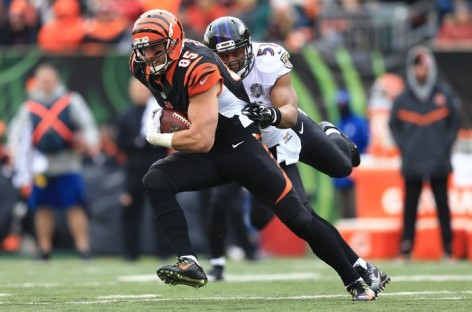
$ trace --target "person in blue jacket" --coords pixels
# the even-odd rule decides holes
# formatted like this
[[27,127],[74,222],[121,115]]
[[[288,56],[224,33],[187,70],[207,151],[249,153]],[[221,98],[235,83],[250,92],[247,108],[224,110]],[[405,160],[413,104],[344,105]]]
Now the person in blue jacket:
[[[357,115],[351,111],[350,94],[344,89],[339,89],[336,95],[336,103],[340,113],[340,118],[336,126],[352,141],[356,144],[360,154],[365,154],[369,141],[369,128],[368,121],[365,117]],[[348,177],[336,178],[335,177],[334,182],[336,193],[336,198],[337,206],[341,208],[340,215],[341,218],[356,218],[355,183],[351,177],[347,176]]]

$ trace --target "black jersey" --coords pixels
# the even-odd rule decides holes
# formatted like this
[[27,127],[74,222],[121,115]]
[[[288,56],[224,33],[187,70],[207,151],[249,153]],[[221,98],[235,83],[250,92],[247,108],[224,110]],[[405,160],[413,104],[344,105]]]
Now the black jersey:
[[219,117],[215,140],[215,144],[228,140],[233,140],[241,134],[248,133],[259,133],[258,127],[245,116],[241,114],[241,109],[250,102],[241,80],[227,69],[218,56],[210,49],[196,41],[185,39],[180,58],[173,62],[164,74],[156,76],[151,74],[145,63],[137,63],[134,58],[134,52],[131,56],[130,69],[135,77],[147,86],[157,100],[160,106],[187,113],[190,97],[206,91],[222,80],[223,85],[218,97],[218,105]]

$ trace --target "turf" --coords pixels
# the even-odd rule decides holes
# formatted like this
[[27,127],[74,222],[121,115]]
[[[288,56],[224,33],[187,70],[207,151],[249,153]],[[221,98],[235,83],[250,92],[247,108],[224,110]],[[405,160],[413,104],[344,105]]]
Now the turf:
[[[198,290],[185,286],[166,286],[157,277],[154,272],[158,266],[173,263],[174,259],[163,261],[148,257],[133,263],[125,262],[119,258],[97,258],[86,262],[70,257],[55,258],[47,263],[22,258],[13,259],[0,256],[0,311],[281,311],[377,311],[472,311],[472,263],[464,260],[455,263],[433,262],[412,262],[405,264],[386,261],[374,262],[392,277],[392,281],[374,302],[352,302],[336,273],[321,261],[310,258],[279,258],[265,259],[255,262],[228,262],[225,282],[210,283]],[[203,267],[209,269],[208,261],[202,260]]]

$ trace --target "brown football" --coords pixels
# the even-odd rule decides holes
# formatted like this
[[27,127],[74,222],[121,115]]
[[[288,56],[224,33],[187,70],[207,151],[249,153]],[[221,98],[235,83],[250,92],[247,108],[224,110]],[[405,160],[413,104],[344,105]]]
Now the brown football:
[[161,133],[172,133],[187,129],[189,129],[191,124],[187,116],[184,112],[179,112],[175,110],[167,108],[163,108],[160,123],[160,129]]

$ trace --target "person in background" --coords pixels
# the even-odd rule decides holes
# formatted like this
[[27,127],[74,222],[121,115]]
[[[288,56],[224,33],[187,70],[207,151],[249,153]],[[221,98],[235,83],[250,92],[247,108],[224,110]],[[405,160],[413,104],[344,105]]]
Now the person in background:
[[20,46],[36,44],[38,32],[41,26],[41,21],[36,8],[26,0],[12,0],[8,8],[8,13],[3,20],[1,16],[2,10],[1,6],[6,4],[0,4],[0,45],[9,45]]
[[405,260],[409,259],[414,246],[414,237],[419,198],[425,183],[429,183],[434,194],[441,231],[443,249],[445,258],[450,258],[452,253],[451,247],[452,241],[451,221],[448,200],[448,176],[452,172],[451,155],[454,142],[461,124],[459,109],[460,102],[437,76],[437,69],[434,57],[431,51],[422,45],[413,48],[408,52],[406,60],[406,86],[404,91],[396,97],[390,114],[389,126],[394,140],[400,151],[402,160],[401,171],[404,182],[404,203],[403,226],[399,255],[400,259]]
[[[365,154],[369,141],[369,127],[367,119],[363,117],[355,115],[352,111],[350,105],[350,98],[349,94],[346,90],[342,89],[336,93],[336,103],[340,113],[340,118],[336,125],[340,131],[341,131],[353,141],[356,145],[360,154]],[[350,176],[345,176],[347,177],[335,178],[334,182],[336,193],[336,207],[340,207],[340,218],[356,218],[355,183]]]
[[12,122],[11,129],[8,140],[14,163],[14,167],[24,184],[28,182],[32,184],[32,190],[27,200],[29,208],[34,211],[35,227],[38,249],[38,258],[42,260],[48,260],[53,250],[53,243],[55,211],[63,211],[66,216],[69,228],[74,239],[76,250],[83,259],[89,259],[91,256],[88,232],[88,218],[85,210],[86,200],[86,189],[80,173],[82,168],[81,158],[83,154],[95,155],[99,154],[99,135],[95,121],[91,112],[80,94],[66,90],[65,85],[61,83],[57,69],[49,63],[43,63],[36,68],[32,89],[29,93],[29,98],[22,106]]
[[53,5],[53,19],[44,23],[40,29],[38,35],[38,46],[44,51],[48,53],[63,54],[71,54],[79,50],[85,36],[84,19],[81,15],[80,5],[78,0],[56,0]]
[[[85,19],[84,24],[84,35],[82,42],[84,48],[84,52],[90,55],[100,55],[105,53],[111,49],[124,45],[125,39],[129,32],[129,22],[127,19],[117,7],[113,0],[93,0],[89,5],[91,16]],[[126,50],[130,48],[126,43]]]
[[445,14],[444,19],[440,25],[439,25],[436,37],[436,42],[438,46],[450,49],[453,48],[469,47],[472,40],[472,16],[470,4],[470,1],[464,0],[453,0],[452,3],[452,11]]
[[[125,191],[120,198],[120,201],[123,206],[122,221],[123,256],[125,260],[132,261],[137,260],[140,254],[140,235],[145,196],[145,190],[141,182],[143,177],[151,165],[157,160],[163,158],[167,155],[167,148],[151,146],[142,133],[142,123],[144,114],[148,100],[151,96],[150,92],[143,84],[133,77],[129,79],[128,91],[132,105],[119,118],[116,129],[116,141],[119,149],[126,154],[125,171]],[[165,246],[161,246],[164,248],[158,248],[158,255],[163,258],[169,256],[170,252],[166,250]],[[165,240],[160,239],[160,245],[164,245]],[[156,236],[159,236],[157,229],[156,230]]]

